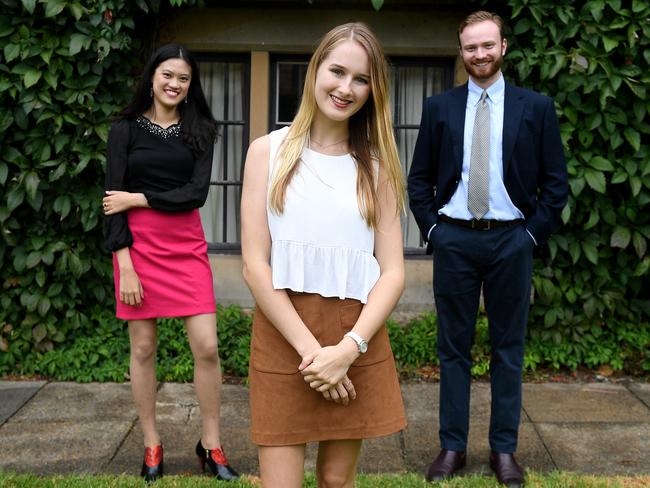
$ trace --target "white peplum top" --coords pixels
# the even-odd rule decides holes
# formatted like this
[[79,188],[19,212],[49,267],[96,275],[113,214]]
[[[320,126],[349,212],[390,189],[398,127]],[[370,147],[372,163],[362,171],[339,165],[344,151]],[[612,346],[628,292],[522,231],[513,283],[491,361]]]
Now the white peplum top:
[[[288,289],[298,292],[316,293],[324,297],[353,298],[365,303],[380,274],[379,264],[374,256],[374,231],[367,225],[360,212],[356,193],[357,170],[356,163],[350,155],[330,156],[305,148],[302,154],[302,160],[287,190],[283,215],[278,215],[267,206],[267,214],[272,244],[271,255],[272,281],[275,289]],[[270,133],[269,190],[278,149],[288,132],[288,126]]]

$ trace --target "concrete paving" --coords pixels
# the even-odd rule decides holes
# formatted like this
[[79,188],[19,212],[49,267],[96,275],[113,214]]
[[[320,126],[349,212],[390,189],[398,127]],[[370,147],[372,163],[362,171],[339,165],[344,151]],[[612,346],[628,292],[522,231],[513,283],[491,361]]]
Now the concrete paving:
[[[139,473],[142,453],[142,437],[128,384],[98,383],[84,384],[36,381],[0,381],[0,470],[43,475],[66,473]],[[622,475],[629,474],[650,475],[650,384],[632,382],[624,384],[592,383],[561,384],[557,383],[525,384],[517,460],[529,469],[546,472],[558,469],[593,474]],[[438,383],[403,383],[402,390],[409,424],[404,431],[387,437],[364,441],[359,468],[362,472],[424,472],[438,451]],[[199,474],[194,448],[200,434],[200,421],[198,405],[192,384],[160,384],[157,400],[157,417],[165,448],[166,474]],[[242,473],[258,474],[256,450],[249,437],[248,391],[245,386],[224,384],[222,394],[222,440],[231,464]],[[472,398],[467,473],[487,473],[490,390],[488,382],[477,382],[472,385]],[[308,470],[315,467],[316,445],[308,445],[306,466]]]

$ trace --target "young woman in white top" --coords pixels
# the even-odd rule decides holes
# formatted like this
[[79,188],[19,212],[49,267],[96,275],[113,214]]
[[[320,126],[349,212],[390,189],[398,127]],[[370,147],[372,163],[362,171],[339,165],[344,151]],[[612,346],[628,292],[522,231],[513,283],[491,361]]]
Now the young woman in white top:
[[324,36],[309,63],[300,107],[292,124],[251,143],[245,164],[242,200],[242,248],[244,277],[257,303],[253,329],[250,368],[252,439],[258,445],[261,477],[264,488],[302,487],[306,442],[319,442],[317,473],[319,486],[353,487],[361,439],[392,434],[406,425],[401,395],[385,324],[404,288],[404,274],[400,211],[404,206],[404,184],[393,134],[388,93],[388,67],[378,40],[365,24],[351,23],[334,28]]

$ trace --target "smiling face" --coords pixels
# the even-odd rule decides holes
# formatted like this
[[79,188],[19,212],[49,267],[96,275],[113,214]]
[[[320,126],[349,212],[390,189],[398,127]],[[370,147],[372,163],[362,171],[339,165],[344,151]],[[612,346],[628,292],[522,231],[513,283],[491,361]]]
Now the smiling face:
[[156,105],[162,108],[169,109],[176,107],[187,98],[191,80],[191,68],[185,60],[178,58],[171,58],[159,64],[154,73],[152,80],[153,98]]
[[460,52],[466,69],[473,81],[483,88],[487,88],[499,78],[504,55],[507,47],[507,41],[501,38],[499,27],[495,22],[488,20],[471,24],[466,26],[459,36],[460,42]]
[[314,88],[318,114],[334,121],[347,121],[350,117],[361,109],[368,99],[371,92],[370,68],[368,56],[365,50],[358,42],[351,40],[345,40],[332,49],[318,67]]

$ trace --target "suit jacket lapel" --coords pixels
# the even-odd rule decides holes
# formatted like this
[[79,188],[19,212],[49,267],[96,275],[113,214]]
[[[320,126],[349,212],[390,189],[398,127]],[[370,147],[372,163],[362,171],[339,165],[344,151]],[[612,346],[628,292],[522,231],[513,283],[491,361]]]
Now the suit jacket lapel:
[[524,99],[519,90],[518,90],[507,82],[505,84],[503,134],[502,140],[503,174],[506,175],[510,164],[515,143],[520,125],[524,107]]
[[464,129],[466,106],[468,94],[468,87],[467,83],[457,89],[450,91],[451,95],[449,105],[449,124],[452,137],[453,151],[456,174],[460,177],[462,169],[464,137]]

